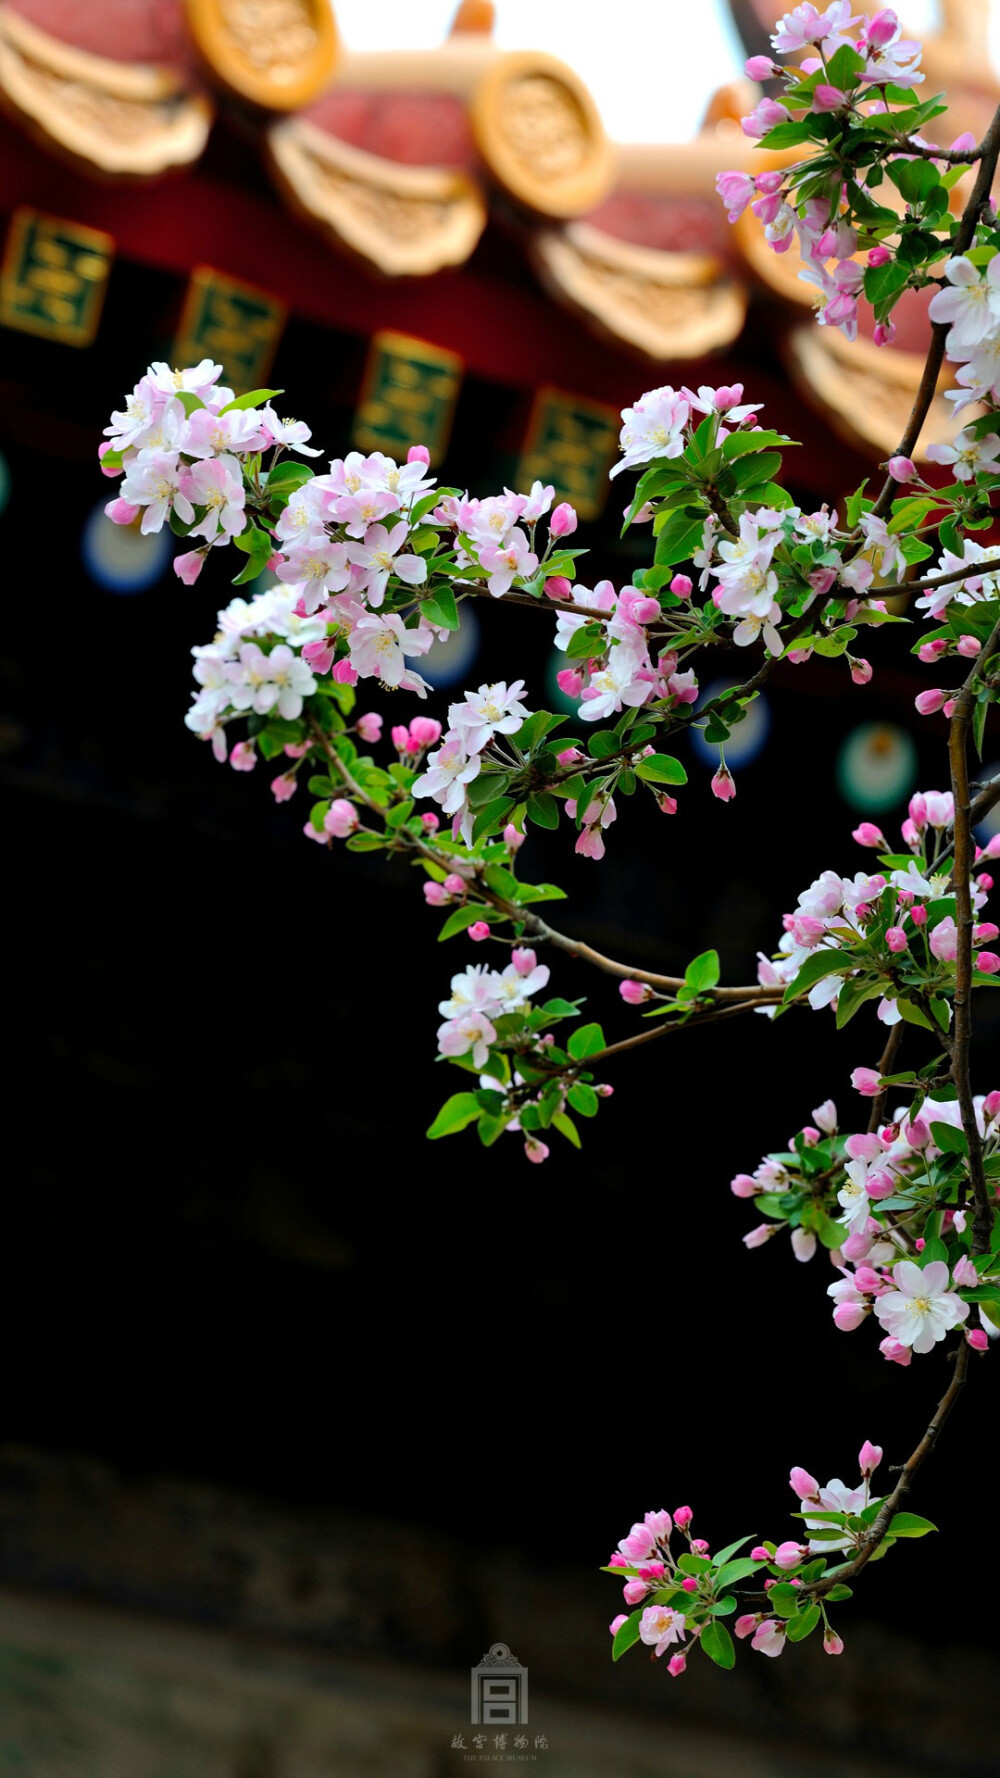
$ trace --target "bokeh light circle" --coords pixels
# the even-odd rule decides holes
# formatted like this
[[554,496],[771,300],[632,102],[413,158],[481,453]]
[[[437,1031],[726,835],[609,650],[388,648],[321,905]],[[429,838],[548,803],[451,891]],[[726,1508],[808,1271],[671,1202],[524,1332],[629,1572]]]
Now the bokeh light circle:
[[159,581],[167,569],[173,554],[173,535],[165,525],[161,532],[144,535],[136,526],[115,524],[104,512],[103,504],[99,504],[91,512],[85,524],[81,540],[81,555],[89,577],[107,591],[123,595],[142,592]]
[[914,789],[918,768],[916,748],[910,735],[896,725],[886,722],[872,722],[855,729],[844,742],[836,761],[836,779],[841,795],[850,807],[862,813],[882,813],[899,804]]
[[461,611],[461,627],[456,631],[452,631],[444,641],[435,641],[425,656],[411,658],[412,667],[437,690],[449,689],[465,679],[472,669],[479,651],[480,641],[479,621],[466,602]]
[[[724,748],[727,764],[734,768],[745,767],[755,760],[766,745],[771,725],[770,711],[763,697],[758,696],[749,706],[743,720],[733,728]],[[691,748],[696,758],[714,770],[719,764],[719,746],[707,741],[702,729],[693,726],[689,731]],[[699,707],[709,702],[735,687],[740,682],[729,680],[718,680],[703,688],[699,701]]]

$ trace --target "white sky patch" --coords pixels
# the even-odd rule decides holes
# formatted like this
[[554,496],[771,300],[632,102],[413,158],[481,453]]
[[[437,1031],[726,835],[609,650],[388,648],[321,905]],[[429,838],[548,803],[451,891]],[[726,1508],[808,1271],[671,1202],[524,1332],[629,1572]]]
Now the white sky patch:
[[[711,91],[742,73],[743,53],[724,0],[615,0],[612,9],[596,0],[498,0],[494,41],[504,50],[531,48],[545,51],[568,63],[586,83],[599,108],[608,134],[617,141],[683,141],[697,132]],[[335,0],[336,21],[344,43],[351,51],[436,47],[447,34],[458,0]]]

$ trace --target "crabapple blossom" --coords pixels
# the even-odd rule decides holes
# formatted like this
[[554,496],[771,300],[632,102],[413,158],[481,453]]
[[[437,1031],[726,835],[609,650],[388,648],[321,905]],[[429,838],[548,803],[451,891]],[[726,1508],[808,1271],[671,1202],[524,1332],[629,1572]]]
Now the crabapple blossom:
[[968,1314],[968,1305],[949,1288],[949,1267],[944,1261],[932,1261],[922,1269],[909,1260],[902,1260],[893,1268],[892,1279],[894,1288],[877,1298],[874,1312],[890,1338],[918,1353],[926,1353]]

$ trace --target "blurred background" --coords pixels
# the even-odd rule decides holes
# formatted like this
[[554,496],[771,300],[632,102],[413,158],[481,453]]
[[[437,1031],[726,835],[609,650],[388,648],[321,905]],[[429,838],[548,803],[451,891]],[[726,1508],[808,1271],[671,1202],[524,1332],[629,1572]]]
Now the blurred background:
[[[445,1778],[469,1759],[534,1763],[542,1777],[993,1773],[997,1662],[991,1602],[977,1594],[985,1369],[913,1500],[943,1534],[896,1550],[837,1619],[848,1650],[831,1661],[814,1640],[775,1663],[749,1654],[728,1677],[698,1660],[678,1684],[638,1653],[612,1669],[606,1627],[621,1601],[599,1564],[643,1511],[691,1503],[702,1536],[792,1535],[789,1465],[849,1481],[866,1436],[900,1462],[916,1442],[947,1374],[940,1358],[889,1372],[868,1333],[836,1334],[822,1298],[824,1257],[800,1268],[780,1241],[747,1255],[740,1238],[754,1219],[727,1183],[789,1137],[828,1093],[851,1124],[850,1069],[877,1061],[880,1029],[866,1013],[838,1040],[826,1016],[734,1025],[637,1052],[577,1154],[528,1170],[516,1140],[483,1152],[469,1135],[429,1149],[421,1133],[451,1085],[434,1066],[435,1007],[469,950],[444,950],[406,867],[305,845],[302,809],[216,764],[183,727],[192,649],[230,595],[225,560],[185,590],[170,572],[173,539],[113,527],[95,452],[108,414],[151,361],[221,360],[236,387],[279,386],[326,454],[428,443],[440,478],[480,494],[542,478],[578,507],[595,577],[627,582],[649,539],[618,536],[624,487],[607,484],[623,406],[650,385],[739,382],[803,448],[788,455],[792,492],[805,509],[848,494],[896,444],[919,376],[927,324],[918,301],[902,311],[894,353],[814,327],[795,265],[722,216],[715,173],[749,163],[743,57],[764,48],[773,7],[751,1],[582,8],[557,0],[402,4],[304,0],[8,0],[0,9],[0,538],[8,574],[0,670],[0,760],[9,854],[7,1081],[12,1146],[2,1251],[6,1365],[0,1438],[0,1774],[77,1778]],[[849,831],[863,817],[894,834],[913,789],[944,787],[941,721],[915,723],[907,632],[872,632],[873,684],[856,692],[841,661],[778,672],[730,753],[739,796],[725,808],[707,794],[714,759],[685,742],[691,786],[672,820],[629,805],[600,868],[533,828],[523,867],[568,889],[562,925],[615,955],[671,970],[718,943],[726,981],[749,980],[799,888],[823,867],[861,868]],[[982,129],[998,100],[995,7],[957,0],[910,10],[927,41],[928,90],[949,87],[948,136]],[[466,684],[523,670],[532,702],[562,708],[546,626],[493,607],[428,660],[441,706]],[[472,1742],[469,1671],[499,1642],[531,1673],[526,1748]],[[559,957],[552,977],[616,1038],[636,1028],[613,988]],[[950,429],[939,397],[917,452]],[[985,1010],[978,1035],[984,1070],[998,1033]],[[415,711],[376,695],[389,721]]]

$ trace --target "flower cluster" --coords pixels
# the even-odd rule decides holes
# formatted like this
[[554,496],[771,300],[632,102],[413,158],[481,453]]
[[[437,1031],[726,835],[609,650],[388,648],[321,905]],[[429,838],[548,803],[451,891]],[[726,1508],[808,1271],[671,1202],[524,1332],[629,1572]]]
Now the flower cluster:
[[[672,1650],[667,1669],[675,1678],[685,1670],[690,1649],[696,1645],[717,1665],[730,1669],[735,1663],[735,1645],[722,1619],[740,1612],[732,1628],[737,1639],[751,1638],[752,1649],[774,1659],[789,1641],[803,1641],[822,1623],[824,1652],[840,1655],[844,1645],[829,1623],[827,1604],[851,1597],[851,1588],[837,1578],[843,1567],[829,1568],[826,1555],[855,1555],[883,1508],[883,1501],[871,1494],[871,1477],[883,1459],[882,1448],[865,1441],[859,1454],[860,1485],[850,1489],[837,1477],[822,1487],[804,1468],[792,1467],[789,1483],[800,1504],[805,1538],[755,1544],[748,1555],[737,1555],[752,1539],[745,1536],[713,1555],[707,1540],[691,1537],[692,1508],[647,1513],[620,1541],[604,1571],[624,1578],[623,1597],[632,1614],[618,1614],[610,1625],[615,1660],[640,1641],[659,1657]],[[907,1512],[886,1515],[883,1538],[887,1548],[900,1537],[921,1536],[935,1527]],[[741,1598],[747,1581],[754,1583],[751,1599]],[[760,1602],[757,1609],[740,1611],[740,1603]]]
[[[929,1029],[947,1029],[950,1017],[948,997],[953,990],[957,935],[949,836],[954,816],[952,793],[929,791],[912,796],[901,836],[911,855],[891,853],[879,827],[863,821],[852,836],[860,845],[880,850],[884,871],[842,877],[832,870],[823,871],[798,897],[797,908],[783,917],[784,933],[774,957],[759,956],[758,978],[762,985],[786,988],[786,1000],[804,994],[813,1009],[831,1006],[842,1025],[868,999],[877,998],[877,1017],[888,1026],[905,1019]],[[981,980],[1000,972],[1000,954],[987,948],[1000,934],[994,922],[978,921],[973,931],[975,975]],[[977,914],[983,910],[994,879],[983,870],[973,885],[973,907]],[[980,860],[1000,855],[1000,842],[990,841]]]
[[[913,1103],[870,1131],[841,1134],[832,1100],[813,1110],[813,1122],[793,1137],[786,1152],[767,1154],[752,1174],[737,1173],[730,1186],[736,1196],[750,1200],[769,1219],[743,1236],[747,1248],[758,1248],[787,1228],[796,1259],[807,1263],[822,1244],[841,1276],[828,1287],[835,1324],[842,1332],[856,1329],[873,1313],[884,1332],[880,1351],[891,1361],[908,1365],[913,1352],[923,1354],[969,1317],[970,1305],[979,1305],[981,1328],[967,1335],[980,1351],[1000,1326],[1000,1258],[991,1251],[978,1258],[970,1254],[974,1223],[966,1141],[957,1099],[926,1094],[912,1075]],[[1000,1091],[974,1101],[987,1175],[1000,1179]],[[858,1070],[864,1090],[879,1086],[878,1071]]]

